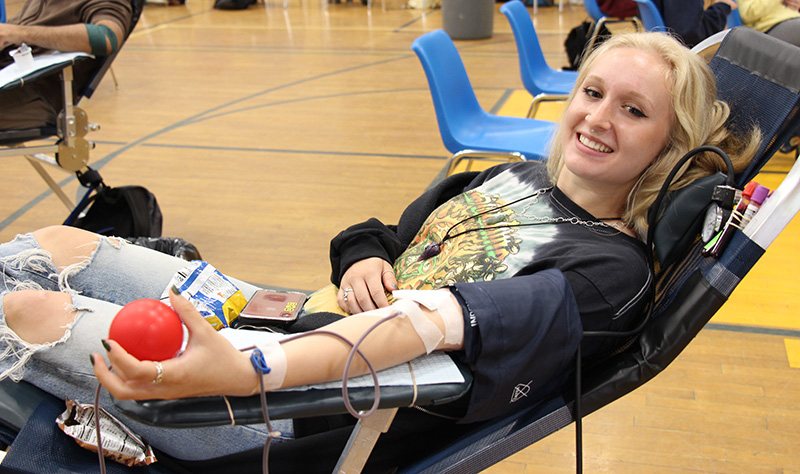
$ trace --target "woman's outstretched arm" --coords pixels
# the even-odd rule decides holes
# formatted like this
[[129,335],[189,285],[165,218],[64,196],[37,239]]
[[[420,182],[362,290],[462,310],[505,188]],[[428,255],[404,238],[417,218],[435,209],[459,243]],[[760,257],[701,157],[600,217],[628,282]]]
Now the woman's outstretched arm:
[[[185,298],[171,293],[169,300],[188,328],[189,340],[186,350],[179,356],[162,362],[163,374],[161,383],[153,383],[157,375],[156,364],[150,361],[140,361],[131,356],[116,342],[107,340],[108,356],[113,372],[97,353],[91,356],[97,378],[112,395],[119,399],[169,399],[209,395],[223,395],[242,396],[257,393],[259,384],[248,354],[240,352],[212,328]],[[282,346],[286,359],[286,373],[281,388],[341,379],[350,346],[333,336],[319,334],[286,342]],[[359,347],[375,368],[379,370],[403,363],[426,353],[426,348],[409,317],[391,319],[374,330]],[[379,319],[369,312],[347,317],[323,328],[341,335],[354,342]],[[438,311],[431,311],[421,306],[422,314],[444,334],[447,329]],[[460,350],[463,345],[463,335],[458,343],[446,343],[444,338],[436,344],[435,350]],[[351,376],[367,373],[366,365],[356,357],[351,368]],[[461,308],[450,295],[455,308]],[[463,317],[458,322],[463,325]]]

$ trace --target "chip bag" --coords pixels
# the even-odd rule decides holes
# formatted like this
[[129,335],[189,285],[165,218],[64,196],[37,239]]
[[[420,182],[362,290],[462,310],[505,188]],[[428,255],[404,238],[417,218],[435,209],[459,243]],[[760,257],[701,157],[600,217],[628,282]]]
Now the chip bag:
[[162,300],[167,299],[171,286],[176,287],[181,295],[188,299],[206,320],[217,330],[230,326],[247,302],[241,291],[229,280],[211,265],[204,261],[197,260],[177,271],[162,295]]

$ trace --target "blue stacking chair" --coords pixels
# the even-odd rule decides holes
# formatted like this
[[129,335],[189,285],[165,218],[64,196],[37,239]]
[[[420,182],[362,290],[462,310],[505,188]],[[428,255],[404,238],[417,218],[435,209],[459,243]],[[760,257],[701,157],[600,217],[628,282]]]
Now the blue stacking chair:
[[[577,471],[582,470],[580,419],[638,388],[664,370],[692,340],[727,299],[738,284],[800,208],[800,164],[796,164],[783,182],[743,231],[738,230],[720,258],[702,257],[702,244],[696,240],[670,250],[680,255],[676,262],[658,269],[654,312],[637,335],[620,339],[619,350],[600,361],[558,394],[527,409],[493,420],[455,429],[443,447],[408,458],[399,472],[408,474],[435,473],[477,473],[576,421]],[[764,139],[752,165],[734,178],[737,186],[742,187],[800,127],[800,48],[746,28],[730,30],[710,63],[718,83],[718,96],[730,104],[732,112],[730,123],[733,129],[744,134],[755,124],[761,128]],[[229,409],[239,419],[239,411],[252,412],[259,402],[257,396],[231,400],[233,407],[218,403],[212,414],[205,405],[193,411],[192,425],[230,423]],[[190,408],[198,404],[196,398],[143,405],[139,415],[151,419],[170,418],[180,411],[182,402]],[[663,215],[674,216],[659,221],[655,230],[674,223],[691,221],[694,216],[685,214],[679,192],[667,207]],[[46,456],[38,446],[40,438],[29,437],[29,443],[11,447],[8,457],[18,457],[22,450]],[[325,409],[325,404],[303,396],[301,401],[293,394],[285,400],[287,405],[303,405],[310,411]],[[12,414],[18,414],[27,394],[12,394],[19,405],[11,405]],[[39,423],[54,431],[52,417],[37,417]],[[145,471],[130,469],[124,472],[160,472],[158,462]],[[661,256],[665,250],[656,239],[655,253]],[[87,452],[87,466],[97,462],[93,455]],[[26,428],[36,421],[22,417]],[[270,410],[281,410],[272,403]],[[12,393],[1,386],[5,395]],[[455,387],[460,394],[464,387]],[[257,423],[259,416],[251,416]]]
[[547,121],[525,118],[500,116],[486,112],[479,104],[458,51],[449,36],[442,30],[435,30],[416,39],[410,47],[418,56],[427,77],[442,139],[446,148],[453,154],[448,167],[448,174],[454,170],[460,161],[467,160],[471,164],[475,159],[520,161],[529,159],[543,160],[547,157],[550,140],[555,130],[555,123]]
[[667,29],[661,13],[656,6],[651,0],[633,0],[637,2],[639,11],[639,15],[643,26],[646,31],[657,32],[667,32]]
[[530,118],[534,117],[540,103],[544,101],[557,101],[566,99],[574,86],[577,78],[577,72],[557,70],[550,67],[547,63],[539,42],[534,26],[527,9],[521,1],[509,1],[501,6],[500,10],[507,18],[512,28],[518,50],[520,69],[523,84],[528,92],[534,97],[527,115]]
[[740,12],[739,12],[738,8],[731,11],[727,18],[727,24],[728,28],[734,28],[738,26],[742,26],[743,24],[741,18]]
[[607,17],[600,9],[596,0],[584,0],[584,7],[593,22],[592,31],[590,35],[590,39],[586,47],[585,51],[591,51],[596,43],[601,27],[607,24],[624,23],[631,23],[634,27],[636,31],[644,31],[644,27],[639,19],[635,17],[629,18],[619,18]]

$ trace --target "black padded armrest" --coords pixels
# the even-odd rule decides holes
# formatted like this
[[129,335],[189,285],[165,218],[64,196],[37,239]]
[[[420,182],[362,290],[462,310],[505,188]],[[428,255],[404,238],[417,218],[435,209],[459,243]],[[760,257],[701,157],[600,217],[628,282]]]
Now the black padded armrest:
[[[127,415],[143,423],[162,427],[183,428],[232,424],[228,408],[222,396],[189,398],[173,400],[127,401],[114,400],[115,406]],[[271,392],[266,395],[270,419],[299,418],[346,413],[341,389],[311,389],[304,391],[287,391]],[[438,405],[459,399],[469,391],[472,381],[471,373],[463,363],[455,362],[464,378],[464,383],[450,383],[419,386],[415,402],[413,386],[381,386],[379,408],[406,407],[413,403],[417,405]],[[247,397],[228,397],[236,425],[263,423],[259,395]],[[350,400],[355,410],[368,410],[374,402],[374,392],[372,388],[348,388]]]

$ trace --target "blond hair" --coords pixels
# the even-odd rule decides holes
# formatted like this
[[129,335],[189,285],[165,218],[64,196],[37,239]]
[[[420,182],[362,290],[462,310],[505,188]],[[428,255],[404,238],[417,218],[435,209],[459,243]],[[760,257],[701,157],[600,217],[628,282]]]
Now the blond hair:
[[[673,109],[672,128],[668,136],[668,142],[653,163],[645,170],[629,192],[622,217],[624,222],[640,236],[647,235],[647,214],[667,176],[680,159],[689,151],[701,145],[711,145],[719,147],[729,155],[736,171],[742,170],[752,159],[760,141],[760,132],[756,129],[744,140],[737,139],[725,126],[731,110],[726,103],[716,99],[716,83],[713,75],[704,60],[667,34],[659,33],[631,33],[614,35],[593,51],[581,65],[575,87],[567,100],[567,108],[572,101],[592,66],[601,55],[614,48],[632,48],[653,54],[662,59],[667,66],[666,84],[671,96]],[[701,153],[684,165],[674,180],[670,189],[679,189],[695,179],[725,169],[724,163],[715,153]],[[563,149],[559,131],[554,140],[549,157],[548,166],[551,179],[555,183],[564,164]]]

